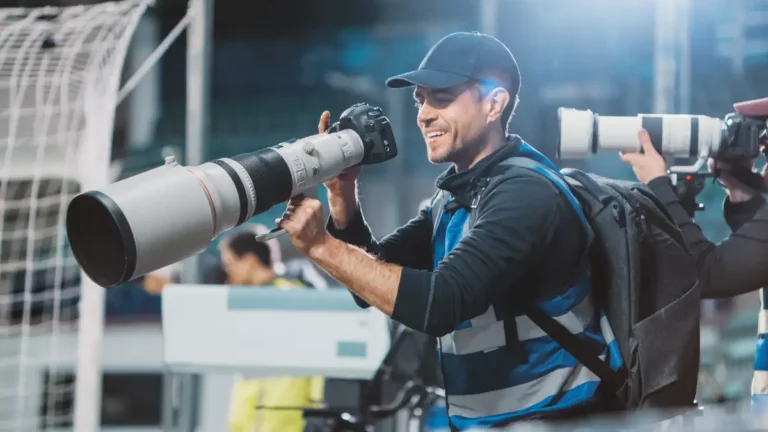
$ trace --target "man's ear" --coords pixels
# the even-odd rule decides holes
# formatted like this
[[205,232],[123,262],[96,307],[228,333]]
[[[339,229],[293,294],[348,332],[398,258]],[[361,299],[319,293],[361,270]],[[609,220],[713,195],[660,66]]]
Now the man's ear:
[[487,98],[488,108],[488,115],[487,122],[491,123],[499,119],[507,105],[511,102],[509,93],[505,88],[497,87],[490,92]]

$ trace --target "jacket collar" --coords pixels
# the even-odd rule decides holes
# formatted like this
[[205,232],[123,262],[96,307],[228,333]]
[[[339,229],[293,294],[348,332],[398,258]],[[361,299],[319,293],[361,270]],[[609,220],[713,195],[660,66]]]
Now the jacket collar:
[[493,167],[517,153],[523,143],[520,137],[516,135],[508,135],[506,141],[501,147],[478,162],[473,166],[467,170],[457,173],[455,166],[452,166],[438,177],[436,184],[438,188],[452,194],[458,204],[469,205],[471,198],[474,194],[475,189],[479,186],[478,182],[482,180],[486,177],[489,170]]

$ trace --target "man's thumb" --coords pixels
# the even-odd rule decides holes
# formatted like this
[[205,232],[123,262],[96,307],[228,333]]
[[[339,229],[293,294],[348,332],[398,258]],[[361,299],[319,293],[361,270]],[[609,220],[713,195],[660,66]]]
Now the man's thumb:
[[648,155],[659,154],[654,146],[648,133],[645,129],[641,129],[638,133],[638,139],[640,143],[643,152]]

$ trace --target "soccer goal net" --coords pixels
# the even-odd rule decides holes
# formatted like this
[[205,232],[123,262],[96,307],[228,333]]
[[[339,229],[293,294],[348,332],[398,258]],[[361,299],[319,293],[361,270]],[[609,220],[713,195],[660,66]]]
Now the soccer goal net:
[[65,209],[71,198],[82,189],[102,188],[107,182],[116,101],[120,76],[129,41],[148,2],[144,0],[124,0],[80,6],[0,9],[0,431],[73,430],[98,430],[99,397],[101,390],[100,346],[103,321],[103,292],[82,276],[68,246],[64,228]]

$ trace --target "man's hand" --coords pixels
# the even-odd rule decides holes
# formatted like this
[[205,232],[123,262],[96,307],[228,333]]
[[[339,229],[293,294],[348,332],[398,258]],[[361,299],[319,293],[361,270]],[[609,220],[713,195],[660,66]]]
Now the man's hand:
[[[348,168],[340,173],[337,177],[327,180],[324,184],[329,191],[330,194],[339,195],[343,195],[345,191],[350,189],[354,190],[357,178],[361,170],[361,166],[359,165]],[[330,125],[330,111],[324,111],[321,115],[318,126],[318,133],[322,134],[326,132]]]
[[402,267],[381,261],[358,248],[336,239],[330,235],[326,229],[321,203],[315,199],[302,196],[296,196],[290,200],[287,209],[281,218],[275,222],[290,235],[292,245],[341,284],[372,306],[391,316],[393,312],[399,286]]
[[[334,224],[337,228],[342,229],[346,227],[350,218],[357,212],[359,205],[357,199],[357,179],[362,167],[359,165],[348,168],[340,173],[337,177],[327,180],[324,184],[328,191],[329,205]],[[324,111],[321,115],[318,126],[318,133],[325,133],[329,127],[330,123],[330,112]]]
[[151,294],[156,295],[160,295],[164,287],[168,284],[172,283],[171,279],[152,273],[145,275],[142,285],[145,291]]
[[642,129],[638,132],[638,138],[644,153],[620,153],[620,158],[625,162],[630,164],[639,181],[646,184],[656,178],[667,175],[667,163],[664,157],[656,151],[646,130]]
[[319,200],[306,197],[302,195],[298,195],[290,200],[285,212],[280,219],[276,220],[277,225],[282,228],[289,234],[292,243],[295,248],[305,255],[310,256],[313,250],[326,244],[331,237],[326,230],[322,206]]
[[[726,190],[730,201],[733,203],[745,202],[750,200],[760,193],[760,192],[744,184],[738,180],[731,174],[732,164],[720,161],[710,158],[708,161],[708,167],[711,172],[716,175],[717,179]],[[751,170],[754,170],[755,159],[744,161],[745,167]],[[761,174],[765,183],[768,172],[768,165],[763,168]]]
[[[709,158],[708,163],[708,167],[711,172],[716,175],[717,179],[725,188],[730,201],[733,203],[745,202],[750,200],[761,192],[745,185],[734,178],[730,172],[732,168],[730,164]],[[768,188],[768,163],[763,168],[760,172],[767,190]],[[754,170],[755,159],[744,161],[745,166],[750,170]],[[768,142],[761,141],[760,151],[763,153]],[[766,120],[766,125],[768,128],[768,120]]]

